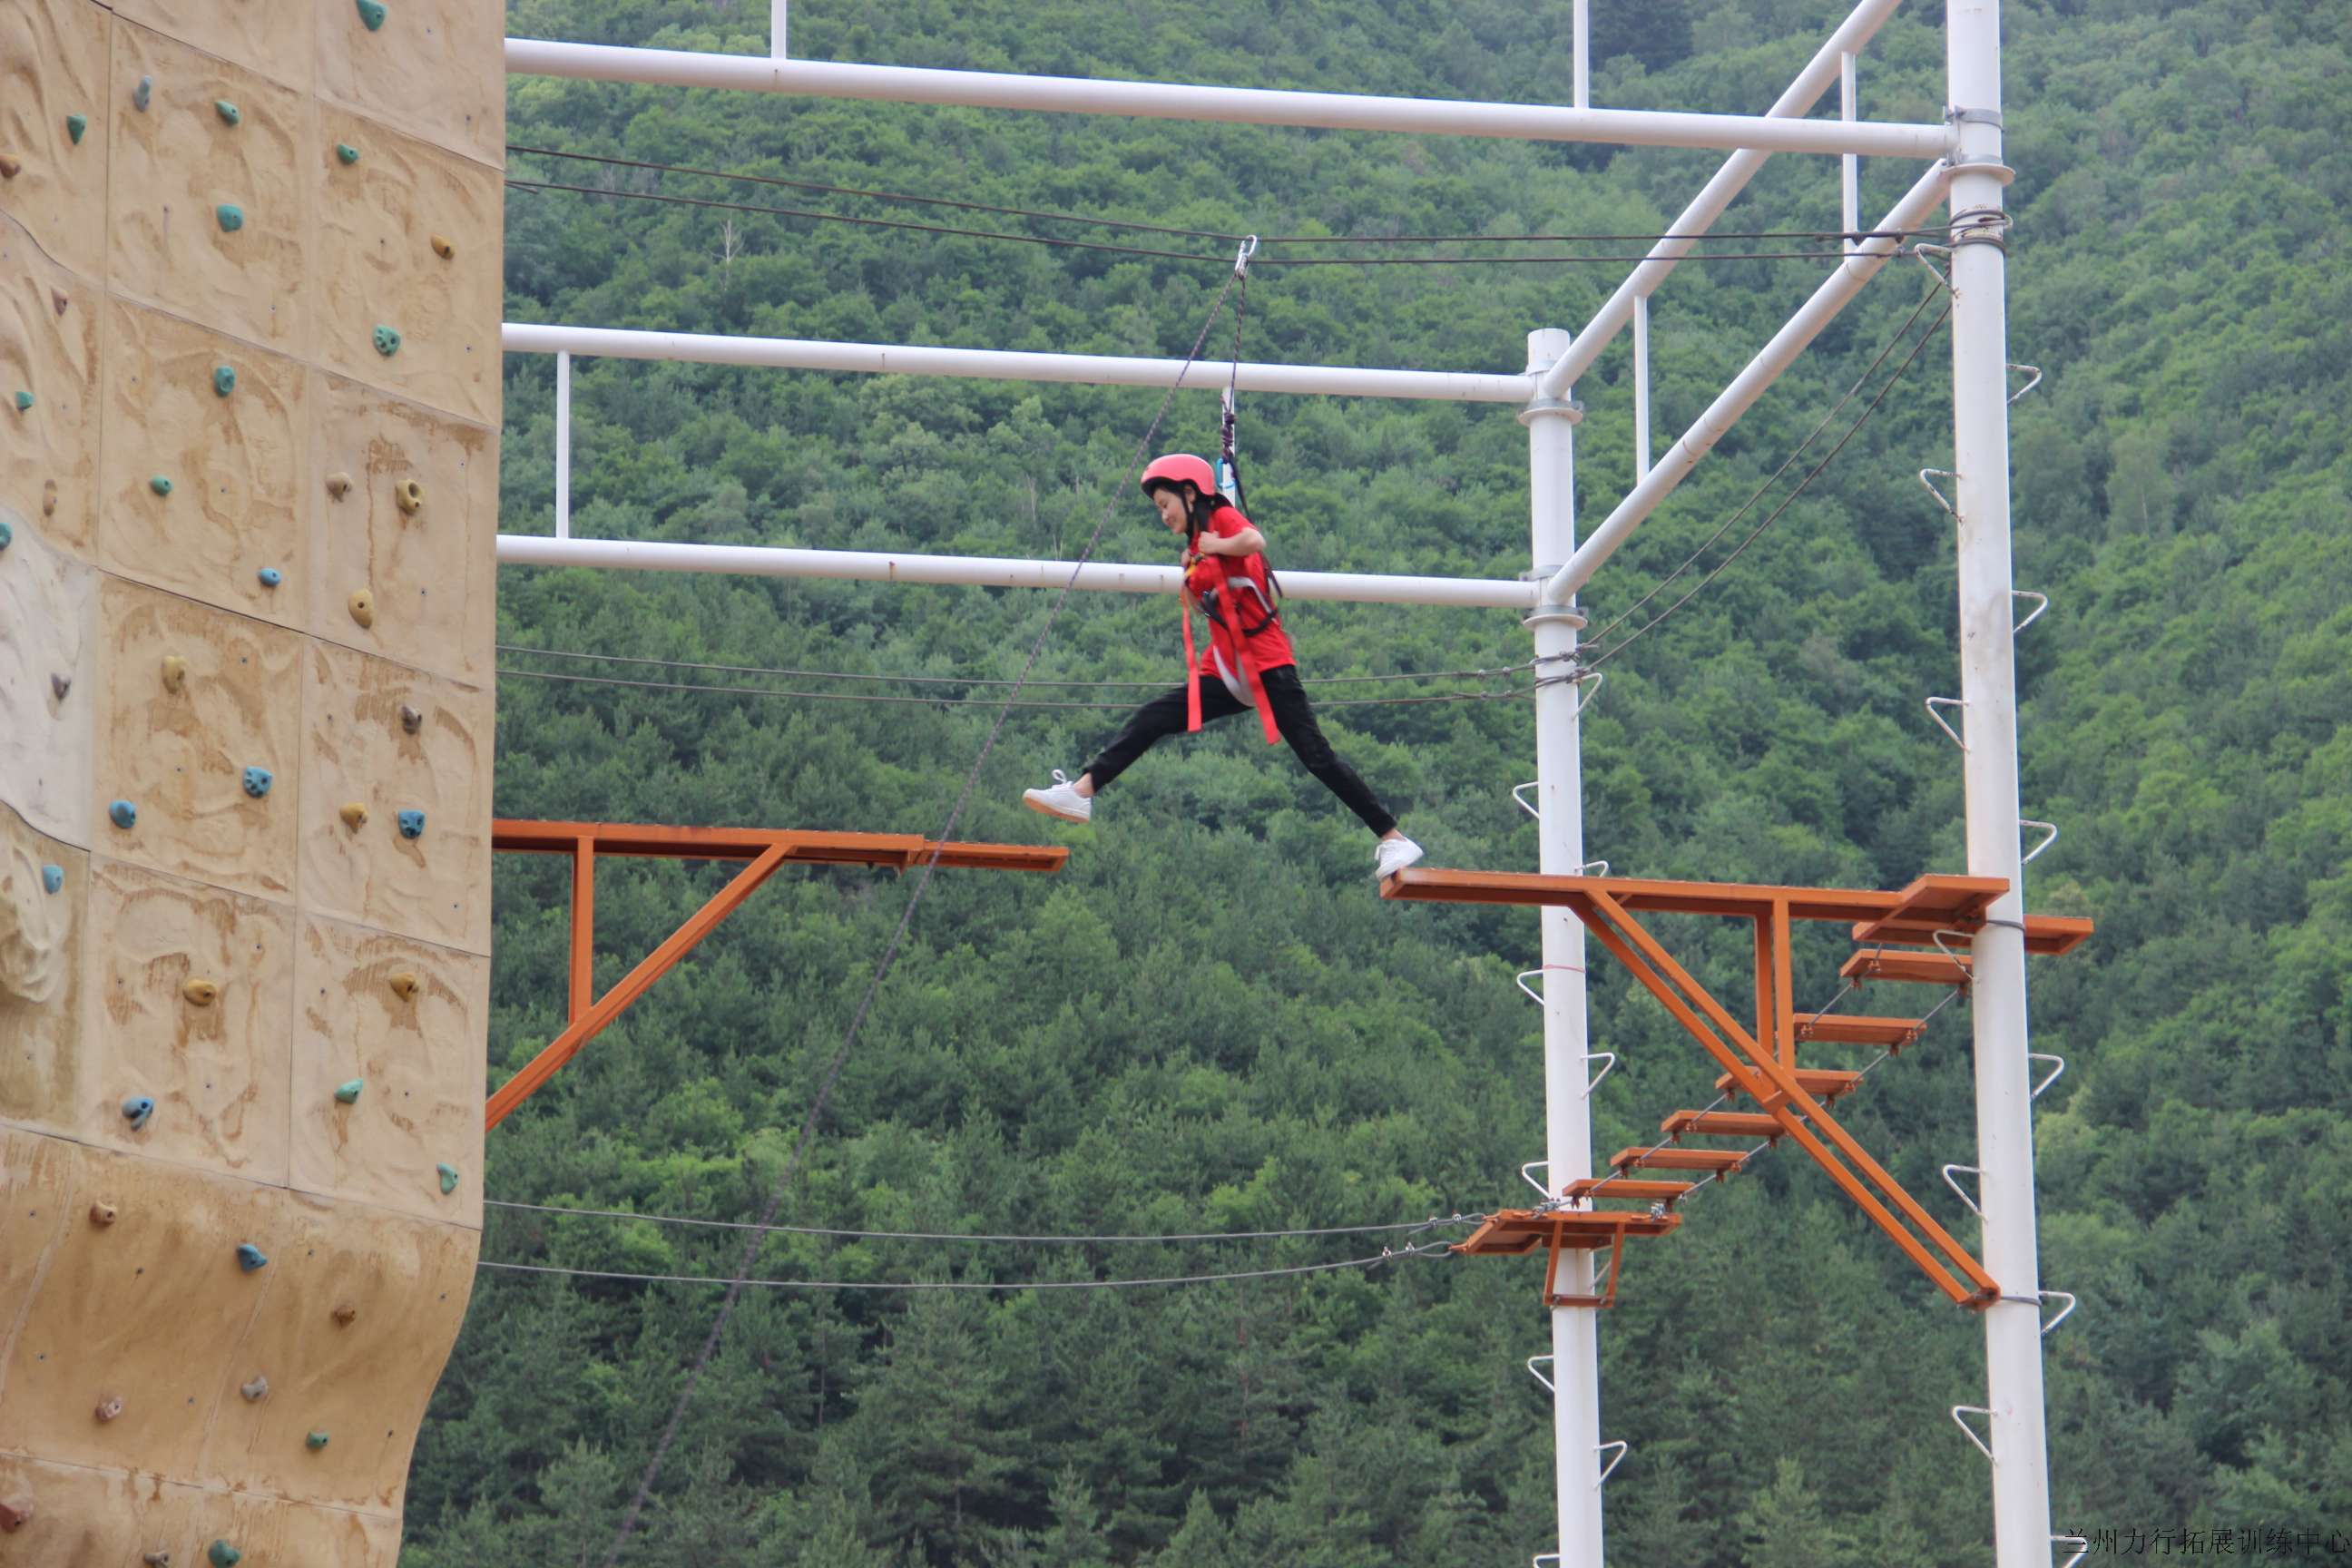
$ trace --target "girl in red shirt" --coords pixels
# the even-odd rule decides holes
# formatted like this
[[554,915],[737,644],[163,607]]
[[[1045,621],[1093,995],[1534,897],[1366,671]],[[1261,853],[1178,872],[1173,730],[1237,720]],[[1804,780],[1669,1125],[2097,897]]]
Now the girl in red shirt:
[[1185,536],[1186,643],[1191,650],[1190,607],[1199,606],[1209,619],[1210,641],[1194,664],[1188,683],[1147,701],[1074,782],[1056,769],[1050,787],[1024,791],[1024,804],[1042,813],[1081,824],[1090,820],[1093,796],[1160,740],[1255,709],[1268,743],[1286,740],[1301,763],[1377,835],[1375,877],[1383,878],[1419,860],[1423,854],[1355,771],[1334,752],[1319,728],[1299,679],[1292,646],[1280,624],[1261,534],[1217,489],[1213,469],[1199,456],[1173,454],[1156,459],[1143,473],[1140,485],[1170,531]]

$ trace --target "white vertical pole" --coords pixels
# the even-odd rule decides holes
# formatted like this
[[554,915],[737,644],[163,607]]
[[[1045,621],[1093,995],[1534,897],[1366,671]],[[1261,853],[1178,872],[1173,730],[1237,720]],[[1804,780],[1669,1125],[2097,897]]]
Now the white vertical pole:
[[571,420],[571,353],[560,351],[557,356],[555,487],[555,534],[560,539],[570,539]]
[[771,0],[771,58],[781,59],[788,58],[787,46],[787,18],[788,0]]
[[1633,305],[1633,346],[1634,367],[1634,482],[1638,484],[1652,468],[1652,429],[1649,317],[1649,297],[1637,295]]
[[[1859,155],[1849,153],[1841,155],[1842,172],[1841,229],[1847,237],[1843,247],[1850,253],[1860,243],[1853,237],[1859,227]],[[1856,55],[1852,51],[1843,51],[1840,58],[1841,100],[1842,119],[1849,123],[1857,118]]]
[[1581,109],[1590,108],[1590,0],[1573,0],[1572,14],[1573,107]]
[[2007,404],[2003,188],[1999,0],[1948,0],[1948,79],[1957,141],[1949,199],[1954,228],[1952,347],[1958,584],[1968,871],[2008,881],[1974,944],[1972,994],[1983,1260],[2002,1296],[1985,1314],[1997,1568],[2050,1568],[2052,1558],[2030,1098],[2013,643]]
[[[1584,931],[1570,910],[1547,907],[1540,911],[1548,1184],[1556,1194],[1565,1183],[1592,1174],[1588,1078]],[[1556,1479],[1561,1568],[1602,1568],[1597,1309],[1575,1306],[1551,1310],[1555,1395]],[[1580,688],[1566,681],[1584,618],[1566,606],[1542,606],[1528,619],[1541,685],[1535,695],[1540,871],[1572,875],[1584,860],[1580,791]],[[1536,399],[1519,416],[1529,433],[1532,554],[1537,582],[1545,581],[1574,552],[1574,432],[1581,416],[1565,396]],[[1541,372],[1569,351],[1571,337],[1566,330],[1545,329],[1528,334],[1529,373]],[[1565,1294],[1592,1293],[1592,1253],[1574,1250],[1562,1258],[1559,1289]]]

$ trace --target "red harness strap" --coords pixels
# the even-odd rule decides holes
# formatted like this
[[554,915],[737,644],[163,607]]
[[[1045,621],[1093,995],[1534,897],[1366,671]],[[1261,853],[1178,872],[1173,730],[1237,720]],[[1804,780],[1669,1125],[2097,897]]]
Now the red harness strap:
[[[1279,744],[1283,737],[1258,671],[1247,654],[1245,642],[1232,614],[1229,595],[1220,591],[1216,597],[1220,622],[1227,631],[1267,744]],[[1197,662],[1191,615],[1180,595],[1180,608],[1182,617],[1186,680],[1188,732],[1195,732],[1202,728]]]

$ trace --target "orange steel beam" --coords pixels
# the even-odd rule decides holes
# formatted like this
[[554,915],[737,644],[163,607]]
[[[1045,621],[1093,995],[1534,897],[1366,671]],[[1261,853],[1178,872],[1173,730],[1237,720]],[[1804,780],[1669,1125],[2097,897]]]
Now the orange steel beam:
[[[1066,848],[927,840],[919,836],[555,822],[499,819],[493,823],[492,847],[501,852],[564,853],[573,860],[567,1027],[487,1101],[485,1127],[494,1129],[739,906],[778,868],[787,863],[875,865],[904,870],[921,865],[936,852],[942,867],[1052,872],[1066,862]],[[646,857],[745,861],[744,868],[602,998],[593,1001],[593,858],[599,853]]]
[[[1677,963],[1628,910],[1607,892],[1596,890],[1570,903],[1591,931],[1669,1010],[1759,1107],[1778,1120],[1782,1128],[1952,1300],[1979,1309],[1999,1298],[1999,1287],[1980,1265],[1917,1204],[1802,1087],[1769,1047],[1746,1033],[1715,998]],[[1920,1234],[1915,1237],[1871,1189],[1875,1187]],[[1921,1236],[1954,1267],[1948,1268],[1920,1244]],[[1967,1285],[1954,1277],[1953,1268],[1967,1278]],[[1825,1135],[1843,1161],[1822,1141]]]
[[[1790,920],[1874,923],[1893,918],[1887,942],[1933,946],[1934,932],[1972,934],[1982,927],[1982,909],[2007,886],[1998,879],[1925,877],[1903,890],[1885,891],[1622,878],[1599,878],[1414,868],[1391,875],[1382,886],[1383,897],[1405,900],[1573,907],[1578,899],[1605,892],[1630,911],[1708,914],[1749,919],[1767,913],[1777,900],[1786,900]],[[2030,915],[2024,923],[2027,951],[2035,953],[2063,953],[2092,933],[2089,920]],[[1953,913],[1921,913],[1921,908],[1954,910]]]

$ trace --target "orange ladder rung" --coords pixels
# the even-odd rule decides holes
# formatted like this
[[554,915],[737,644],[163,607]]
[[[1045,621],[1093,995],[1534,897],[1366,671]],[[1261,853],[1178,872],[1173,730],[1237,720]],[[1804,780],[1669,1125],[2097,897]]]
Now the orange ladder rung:
[[1639,1168],[1688,1170],[1727,1174],[1740,1166],[1747,1159],[1747,1152],[1669,1146],[1656,1148],[1631,1147],[1620,1151],[1609,1161],[1612,1170],[1627,1170]]
[[1904,983],[1966,985],[1971,977],[1965,963],[1940,951],[1932,952],[1901,952],[1873,948],[1855,952],[1841,966],[1840,977],[1856,983],[1874,980]]
[[[1859,1086],[1864,1074],[1854,1070],[1797,1068],[1792,1070],[1792,1076],[1804,1092],[1822,1101],[1833,1100]],[[1718,1091],[1726,1094],[1741,1092],[1732,1075],[1727,1072],[1717,1079],[1715,1086]]]
[[1694,1184],[1673,1181],[1655,1181],[1613,1176],[1578,1179],[1564,1185],[1561,1195],[1570,1200],[1612,1198],[1672,1204],[1691,1191]]
[[1915,1041],[1925,1026],[1922,1019],[1853,1015],[1798,1013],[1793,1017],[1798,1041],[1872,1046],[1897,1051]]
[[1685,1110],[1670,1113],[1661,1123],[1661,1131],[1672,1136],[1704,1135],[1776,1138],[1784,1135],[1786,1129],[1771,1115],[1757,1112],[1706,1111]]

